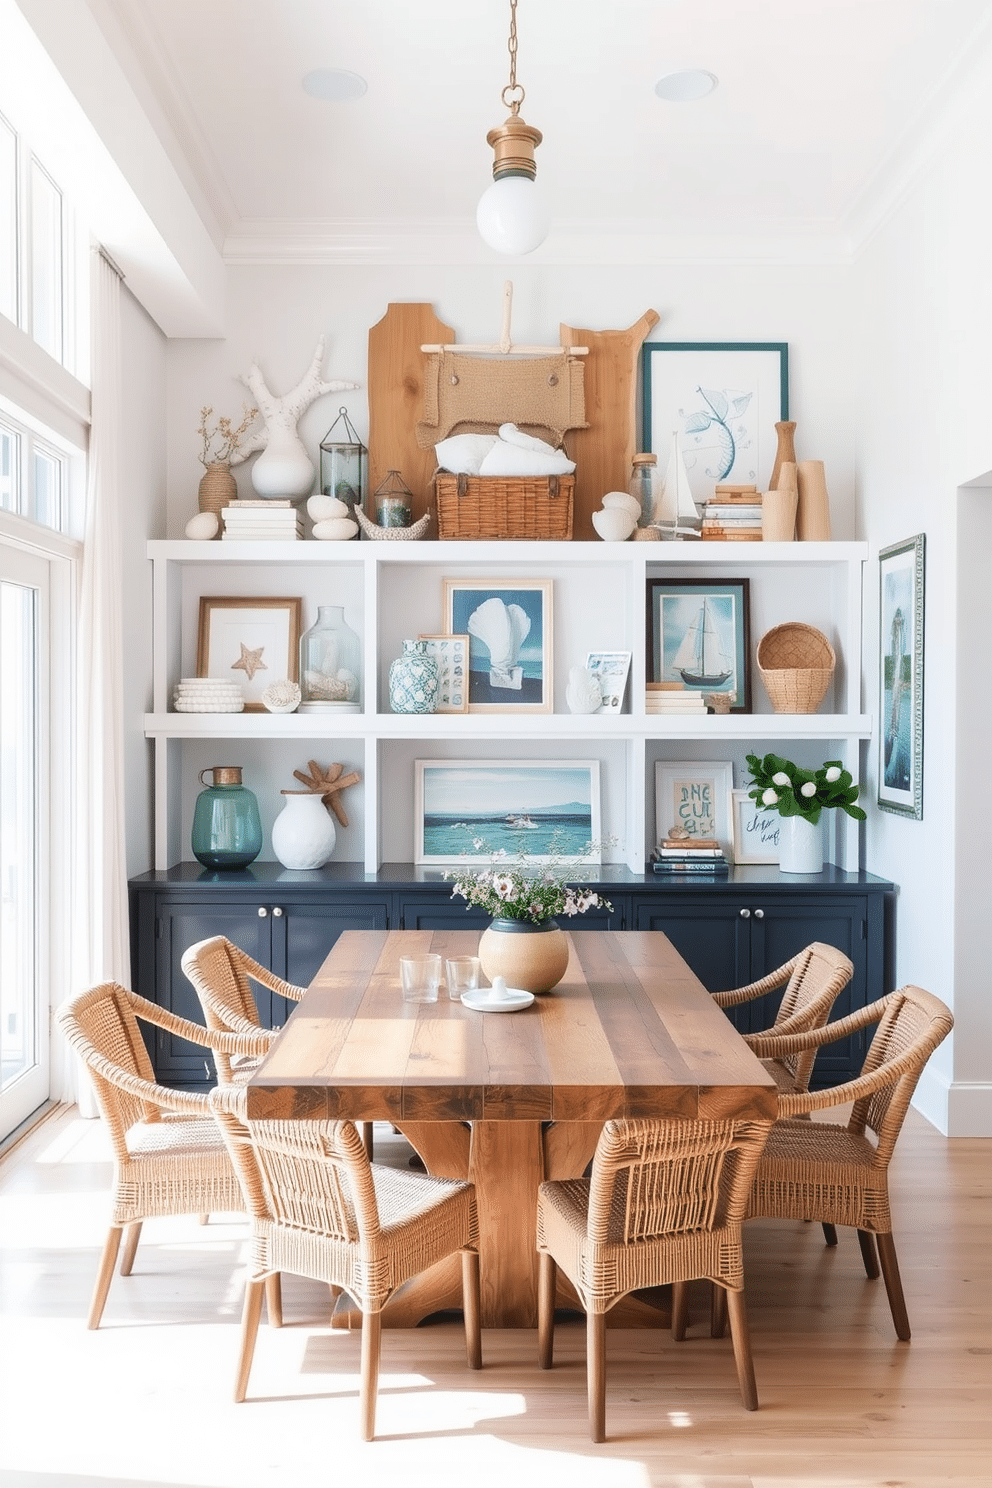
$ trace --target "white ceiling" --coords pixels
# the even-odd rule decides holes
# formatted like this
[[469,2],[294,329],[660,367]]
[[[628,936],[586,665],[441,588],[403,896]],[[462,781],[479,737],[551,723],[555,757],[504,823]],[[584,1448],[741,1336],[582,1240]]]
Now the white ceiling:
[[[989,40],[992,0],[518,0],[518,78],[527,90],[523,116],[545,133],[536,160],[555,226],[537,257],[570,256],[577,244],[625,240],[720,250],[720,246],[791,244],[792,251],[849,255],[885,197],[948,107]],[[506,116],[499,96],[508,76],[508,0],[87,0],[226,258],[335,255],[353,248],[373,253],[399,241],[433,251],[459,242],[484,259],[474,228],[475,203],[491,177],[486,132]],[[721,79],[715,94],[695,104],[665,104],[652,92],[659,75],[687,65],[710,69]],[[321,103],[302,92],[303,74],[324,67],[355,71],[369,81],[366,95],[352,103]]]

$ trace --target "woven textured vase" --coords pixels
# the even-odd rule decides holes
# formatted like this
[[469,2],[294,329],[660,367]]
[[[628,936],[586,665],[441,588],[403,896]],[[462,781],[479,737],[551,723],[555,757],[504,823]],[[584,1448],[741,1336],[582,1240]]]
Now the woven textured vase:
[[537,993],[547,992],[561,980],[568,966],[569,946],[565,933],[553,918],[538,923],[509,919],[495,919],[480,937],[479,956],[482,971],[491,983],[496,976],[502,976],[509,988]]
[[208,464],[198,486],[198,506],[200,512],[210,512],[218,517],[218,537],[222,529],[221,515],[223,508],[238,498],[237,484],[229,464],[224,461],[215,461]]

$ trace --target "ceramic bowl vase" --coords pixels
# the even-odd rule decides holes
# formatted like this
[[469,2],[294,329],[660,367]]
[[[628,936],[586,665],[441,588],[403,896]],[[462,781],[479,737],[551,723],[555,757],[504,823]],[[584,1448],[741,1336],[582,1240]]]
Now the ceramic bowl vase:
[[569,946],[567,937],[554,918],[537,923],[510,919],[495,919],[481,935],[478,952],[482,971],[491,984],[497,975],[503,977],[508,988],[536,993],[548,992],[562,979],[568,966]]

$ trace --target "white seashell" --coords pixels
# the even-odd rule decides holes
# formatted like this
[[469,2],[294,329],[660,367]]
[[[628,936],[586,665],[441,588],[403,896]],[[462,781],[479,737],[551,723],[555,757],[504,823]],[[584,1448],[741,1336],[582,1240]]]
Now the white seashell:
[[301,691],[299,685],[289,680],[283,680],[272,684],[265,689],[261,696],[261,700],[266,709],[272,713],[289,713],[296,709],[301,699]]
[[319,521],[314,526],[312,535],[315,539],[341,541],[353,538],[358,533],[358,524],[349,518],[337,517]]
[[602,689],[599,679],[584,666],[577,665],[570,668],[568,685],[566,691],[566,700],[570,711],[574,714],[589,714],[595,712],[602,703]]
[[336,518],[346,517],[350,514],[347,504],[334,497],[320,493],[311,496],[306,503],[306,509],[312,520],[316,523]]
[[190,519],[185,528],[185,534],[188,539],[200,541],[214,539],[219,529],[219,516],[215,513],[207,511],[198,513]]
[[485,644],[489,651],[492,671],[508,674],[517,662],[522,644],[531,629],[531,622],[522,607],[514,603],[508,606],[501,599],[494,597],[484,601],[468,618],[468,630]]
[[592,512],[591,519],[596,532],[605,541],[624,541],[628,539],[636,526],[636,520],[625,511],[618,509],[607,509]]
[[606,493],[602,499],[601,506],[607,510],[625,510],[634,518],[635,523],[641,518],[641,505],[637,498],[625,492],[615,491]]

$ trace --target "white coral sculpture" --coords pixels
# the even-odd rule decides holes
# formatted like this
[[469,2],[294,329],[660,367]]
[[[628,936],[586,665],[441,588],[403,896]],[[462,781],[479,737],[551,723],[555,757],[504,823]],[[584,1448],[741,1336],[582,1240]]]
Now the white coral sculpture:
[[318,398],[328,393],[359,388],[359,383],[340,380],[325,380],[320,376],[325,350],[325,338],[320,336],[308,370],[293,389],[282,395],[276,395],[269,389],[257,362],[253,362],[241,379],[250,390],[265,421],[265,429],[254,438],[251,448],[255,450],[265,448],[274,431],[295,434],[297,423],[303,412]]

